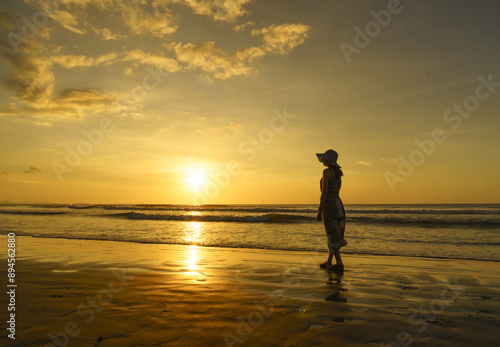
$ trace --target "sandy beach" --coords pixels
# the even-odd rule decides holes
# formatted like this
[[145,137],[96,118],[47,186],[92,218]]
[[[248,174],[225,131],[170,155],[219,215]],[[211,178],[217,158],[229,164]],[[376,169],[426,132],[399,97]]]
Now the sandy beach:
[[[15,341],[6,336],[11,333],[3,328],[0,336],[2,346],[234,346],[300,346],[323,345],[350,346],[499,346],[497,329],[500,322],[500,270],[496,262],[466,261],[396,257],[344,255],[346,270],[342,275],[318,268],[326,254],[319,252],[290,252],[100,241],[21,237],[16,237],[16,252]],[[6,236],[2,241],[2,283],[6,283]],[[1,295],[2,321],[8,320],[8,294]]]

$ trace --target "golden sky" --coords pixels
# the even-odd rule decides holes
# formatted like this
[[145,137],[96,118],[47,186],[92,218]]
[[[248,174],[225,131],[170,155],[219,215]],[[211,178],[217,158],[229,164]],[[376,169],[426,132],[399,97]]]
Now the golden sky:
[[499,163],[500,49],[500,2],[453,0],[436,1],[258,0],[25,0],[0,3],[1,64],[0,73],[0,201],[21,202],[92,203],[162,203],[181,204],[204,203],[318,203],[322,167],[314,154],[335,148],[345,175],[341,195],[345,203],[500,203]]

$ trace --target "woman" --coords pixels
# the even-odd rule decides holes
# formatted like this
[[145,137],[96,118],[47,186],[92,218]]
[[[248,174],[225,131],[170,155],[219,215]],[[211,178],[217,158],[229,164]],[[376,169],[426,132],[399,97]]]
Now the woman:
[[[344,267],[340,254],[340,248],[347,245],[347,243],[344,238],[345,224],[345,212],[343,204],[339,196],[339,192],[341,187],[341,176],[343,176],[341,168],[337,163],[338,155],[336,151],[330,149],[322,154],[316,154],[319,160],[327,167],[323,172],[323,176],[320,182],[321,193],[320,204],[317,217],[318,222],[323,219],[327,236],[329,253],[327,261],[321,264],[320,267],[339,271],[343,271]],[[336,264],[332,265],[332,259],[335,254]]]

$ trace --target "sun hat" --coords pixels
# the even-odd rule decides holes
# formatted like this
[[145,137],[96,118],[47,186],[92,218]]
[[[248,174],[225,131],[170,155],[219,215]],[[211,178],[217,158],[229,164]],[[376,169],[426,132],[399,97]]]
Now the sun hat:
[[335,151],[331,149],[330,149],[323,153],[316,153],[316,157],[317,156],[319,161],[322,162],[326,159],[328,162],[329,166],[333,166],[336,167],[341,168],[338,164],[337,162],[338,158],[338,153]]

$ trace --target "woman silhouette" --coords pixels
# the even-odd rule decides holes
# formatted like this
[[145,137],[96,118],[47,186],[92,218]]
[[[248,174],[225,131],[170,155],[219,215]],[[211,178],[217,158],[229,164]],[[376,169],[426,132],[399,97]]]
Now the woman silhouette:
[[[321,264],[320,267],[339,271],[343,271],[344,267],[340,254],[340,248],[347,245],[347,243],[344,238],[345,226],[345,210],[339,195],[342,182],[341,178],[343,174],[341,167],[337,164],[338,154],[335,150],[329,149],[324,153],[316,155],[320,161],[327,167],[323,172],[323,176],[320,182],[321,196],[317,219],[319,221],[323,220],[327,236],[327,242],[329,251],[329,255],[327,261]],[[335,254],[336,264],[332,265],[332,259]]]

